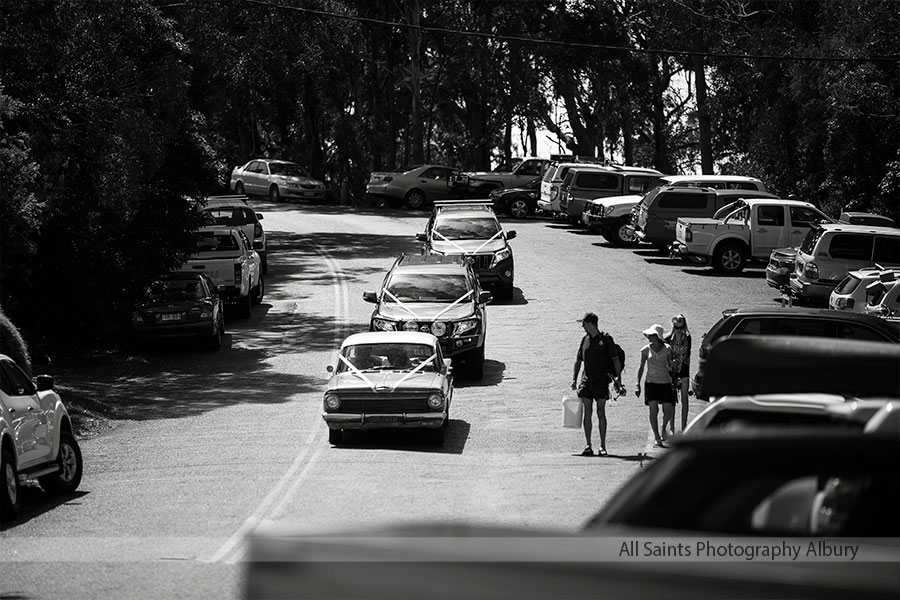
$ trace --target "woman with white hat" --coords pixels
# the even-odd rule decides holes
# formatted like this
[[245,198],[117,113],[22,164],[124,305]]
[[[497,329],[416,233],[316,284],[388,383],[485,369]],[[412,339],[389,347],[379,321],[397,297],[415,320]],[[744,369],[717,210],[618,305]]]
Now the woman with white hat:
[[[641,380],[646,364],[647,368],[647,375],[644,386],[645,405],[649,406],[649,417],[651,426],[655,439],[655,446],[664,447],[665,430],[670,423],[674,423],[674,413],[675,403],[670,372],[672,368],[673,356],[671,347],[664,342],[664,330],[662,325],[655,324],[642,332],[648,339],[649,343],[641,349],[641,362],[637,376],[637,384],[635,392],[639,398],[641,391]],[[659,404],[663,406],[663,428],[661,437],[658,421]]]

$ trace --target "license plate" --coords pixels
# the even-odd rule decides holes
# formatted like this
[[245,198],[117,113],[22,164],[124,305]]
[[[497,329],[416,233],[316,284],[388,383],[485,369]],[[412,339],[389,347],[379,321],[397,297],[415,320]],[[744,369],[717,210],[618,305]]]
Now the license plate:
[[160,321],[167,322],[178,321],[182,320],[182,313],[165,313],[160,315]]
[[398,416],[373,416],[365,418],[367,423],[395,423],[400,422],[401,418]]

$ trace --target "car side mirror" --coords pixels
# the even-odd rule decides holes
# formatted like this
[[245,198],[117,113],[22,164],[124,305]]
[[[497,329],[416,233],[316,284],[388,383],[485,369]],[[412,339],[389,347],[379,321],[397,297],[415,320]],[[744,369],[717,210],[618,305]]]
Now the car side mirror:
[[416,240],[419,241],[423,242],[427,241],[427,235],[424,233],[417,233],[416,236]]
[[263,220],[264,217],[262,213],[257,213],[259,212],[255,213],[258,220]]
[[446,375],[452,371],[452,359],[448,358],[444,358],[443,361],[443,366],[442,373]]
[[37,376],[35,380],[36,387],[39,392],[52,390],[54,383],[53,376],[45,374]]
[[373,303],[377,303],[377,293],[372,291],[363,291],[363,300],[367,302]]
[[479,304],[485,304],[490,303],[493,299],[493,294],[488,291],[483,291],[479,294],[478,301]]
[[506,239],[509,240],[516,238],[516,234],[517,235],[515,230],[511,230],[506,232]]

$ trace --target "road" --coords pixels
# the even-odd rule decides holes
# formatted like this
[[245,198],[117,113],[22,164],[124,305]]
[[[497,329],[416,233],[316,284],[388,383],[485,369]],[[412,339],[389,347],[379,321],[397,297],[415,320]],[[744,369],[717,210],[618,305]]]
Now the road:
[[[514,299],[490,304],[484,381],[458,380],[448,437],[439,449],[414,432],[355,434],[344,447],[330,447],[321,417],[321,393],[339,344],[347,334],[366,329],[373,306],[362,301],[363,290],[375,290],[398,253],[419,251],[413,235],[424,228],[426,213],[257,203],[271,240],[266,296],[249,319],[228,321],[225,347],[215,354],[187,345],[150,350],[91,374],[60,368],[56,380],[83,390],[115,411],[114,428],[82,443],[86,473],[78,495],[50,500],[36,486],[26,489],[24,515],[1,533],[0,597],[45,598],[236,598],[241,597],[247,534],[345,530],[412,522],[487,524],[574,531],[603,504],[605,498],[654,454],[646,409],[632,394],[645,327],[684,312],[698,348],[700,337],[728,307],[774,303],[776,293],[766,286],[762,266],[725,279],[705,269],[673,263],[652,249],[611,248],[602,237],[544,219],[504,220],[505,229],[515,229],[516,289]],[[577,456],[585,444],[580,430],[562,429],[560,399],[567,390],[581,329],[578,320],[588,310],[600,314],[600,328],[612,334],[627,353],[625,379],[630,393],[609,406],[608,458]],[[703,408],[694,401],[691,415]]]

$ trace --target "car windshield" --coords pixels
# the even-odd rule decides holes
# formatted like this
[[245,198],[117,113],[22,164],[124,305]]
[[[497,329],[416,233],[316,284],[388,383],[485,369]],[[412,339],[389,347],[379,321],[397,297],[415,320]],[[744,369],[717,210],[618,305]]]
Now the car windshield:
[[222,208],[218,209],[208,209],[203,212],[206,216],[211,224],[219,225],[240,226],[255,223],[254,219],[250,218],[250,212],[239,208]]
[[489,218],[467,218],[465,219],[449,219],[439,220],[435,225],[435,231],[448,240],[483,239],[488,239],[495,235],[499,230],[499,224],[495,219]]
[[422,361],[427,361],[418,371],[432,372],[436,371],[436,362],[435,351],[431,346],[424,344],[390,342],[387,343],[348,345],[340,352],[346,361],[340,360],[336,370],[338,373],[352,370],[347,364],[348,362],[359,371],[388,370],[411,370],[421,365]]
[[453,302],[464,296],[469,290],[466,277],[459,275],[405,273],[396,273],[391,279],[385,290],[391,294],[385,294],[383,300],[387,302],[401,301],[422,302]]
[[204,233],[196,235],[196,252],[231,252],[238,253],[240,249],[237,239],[229,233],[217,234]]
[[271,174],[297,176],[303,177],[304,176],[308,176],[308,172],[299,165],[292,163],[270,163],[269,166]]
[[194,299],[203,297],[202,287],[199,280],[195,279],[160,279],[151,283],[144,291],[144,300],[159,300]]

